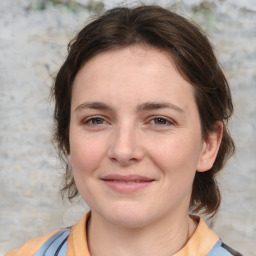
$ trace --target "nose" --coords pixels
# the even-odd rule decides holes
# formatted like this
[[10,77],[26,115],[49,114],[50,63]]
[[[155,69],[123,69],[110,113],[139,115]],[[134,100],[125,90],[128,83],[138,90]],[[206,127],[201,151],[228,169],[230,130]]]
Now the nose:
[[142,143],[140,143],[139,135],[137,130],[135,128],[126,126],[128,127],[120,127],[114,130],[112,135],[111,140],[108,151],[108,155],[111,160],[117,162],[121,165],[129,165],[132,163],[140,161],[144,156],[144,151]]

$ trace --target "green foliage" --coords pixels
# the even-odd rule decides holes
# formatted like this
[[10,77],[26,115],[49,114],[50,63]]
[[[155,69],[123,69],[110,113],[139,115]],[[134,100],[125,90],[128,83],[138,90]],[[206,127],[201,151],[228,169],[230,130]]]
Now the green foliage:
[[87,7],[88,10],[94,12],[98,14],[101,14],[104,10],[104,3],[100,1],[92,1],[94,0],[90,1]]
[[215,10],[216,6],[215,6],[214,2],[210,1],[204,1],[199,4],[200,5],[195,6],[192,10],[194,18],[203,28],[209,31],[213,26],[216,21],[217,17],[216,18]]
[[91,12],[96,12],[94,13],[101,14],[104,10],[104,3],[100,1],[89,0],[88,3],[89,4],[83,4],[75,0],[34,0],[32,5],[34,9],[41,10],[47,9],[50,6],[61,6],[66,8],[73,12],[77,11],[81,9],[86,9]]

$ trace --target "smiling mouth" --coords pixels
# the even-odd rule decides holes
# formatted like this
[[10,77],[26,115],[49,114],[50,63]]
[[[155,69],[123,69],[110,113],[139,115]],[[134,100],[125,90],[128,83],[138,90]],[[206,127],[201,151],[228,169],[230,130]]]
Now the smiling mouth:
[[102,178],[104,182],[110,189],[120,193],[133,193],[137,191],[141,190],[147,187],[155,181],[156,180],[147,177],[135,175],[129,175],[125,176],[121,175],[109,175]]
[[108,181],[117,182],[122,183],[135,184],[133,183],[146,182],[144,181],[137,180],[135,181],[130,181],[116,180],[105,180]]

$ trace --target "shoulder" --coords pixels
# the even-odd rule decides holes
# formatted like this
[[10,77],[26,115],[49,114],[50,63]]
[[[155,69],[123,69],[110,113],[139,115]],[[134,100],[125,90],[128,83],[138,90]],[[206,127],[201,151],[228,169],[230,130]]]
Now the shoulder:
[[208,256],[242,256],[242,254],[233,249],[224,243],[220,240],[218,240],[218,241],[212,249],[207,255]]
[[16,256],[33,255],[48,241],[55,236],[58,235],[61,230],[59,229],[47,234],[30,240],[26,242],[18,248],[14,250],[8,252],[3,256]]
[[214,231],[210,229],[203,219],[197,216],[191,216],[191,217],[194,221],[198,223],[197,229],[196,230],[193,235],[182,250],[177,256],[190,255],[194,255],[215,256],[242,256],[242,254],[233,249],[224,243],[220,238]]
[[74,250],[74,246],[78,245],[81,250],[88,253],[83,255],[90,255],[88,249],[86,242],[86,223],[90,216],[90,211],[82,217],[80,221],[73,226],[56,230],[50,233],[45,235],[28,241],[18,248],[7,253],[3,256],[27,256],[56,255],[66,255],[66,251],[68,255],[75,255]]

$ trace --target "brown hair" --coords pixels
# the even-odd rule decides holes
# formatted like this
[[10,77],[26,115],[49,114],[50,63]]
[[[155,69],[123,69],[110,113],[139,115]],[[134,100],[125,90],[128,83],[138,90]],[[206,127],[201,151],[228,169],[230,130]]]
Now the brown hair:
[[67,157],[70,152],[69,137],[70,108],[72,92],[72,86],[75,76],[84,63],[97,54],[106,51],[130,46],[136,44],[142,44],[152,46],[170,53],[178,70],[183,77],[192,84],[195,90],[195,98],[200,116],[203,138],[206,139],[211,132],[216,131],[217,120],[223,122],[224,128],[222,142],[216,159],[211,169],[205,172],[196,172],[191,198],[190,208],[192,212],[201,212],[213,216],[218,210],[221,199],[219,189],[215,179],[217,174],[224,165],[229,157],[233,154],[235,147],[227,129],[227,122],[233,111],[232,100],[228,83],[213,52],[212,46],[206,36],[197,25],[178,15],[161,7],[152,5],[153,6],[141,6],[133,8],[113,8],[83,28],[68,45],[68,56],[59,71],[52,89],[55,101],[55,110],[54,114],[55,128],[54,138],[58,148],[60,156],[66,165],[65,185],[61,191],[68,191],[69,200],[74,198],[78,193],[71,170],[68,165]]

